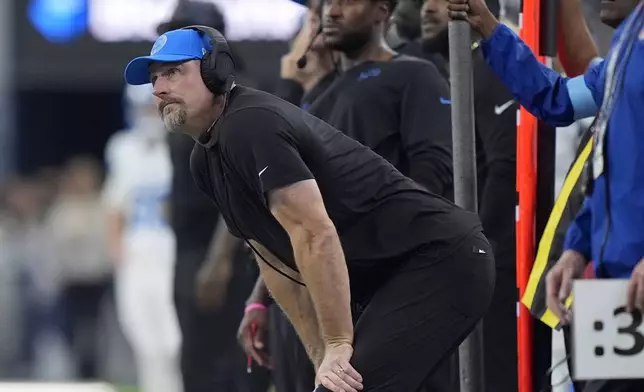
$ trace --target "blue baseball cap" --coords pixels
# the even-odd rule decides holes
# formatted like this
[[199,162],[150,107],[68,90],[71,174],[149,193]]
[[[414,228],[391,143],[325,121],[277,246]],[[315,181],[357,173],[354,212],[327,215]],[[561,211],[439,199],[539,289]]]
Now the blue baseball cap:
[[180,62],[192,60],[201,60],[207,52],[212,51],[212,46],[208,37],[201,34],[198,31],[189,29],[180,29],[167,32],[159,37],[154,44],[152,48],[149,56],[138,57],[129,62],[124,73],[125,81],[131,85],[140,85],[150,83],[149,69],[150,64],[154,62]]

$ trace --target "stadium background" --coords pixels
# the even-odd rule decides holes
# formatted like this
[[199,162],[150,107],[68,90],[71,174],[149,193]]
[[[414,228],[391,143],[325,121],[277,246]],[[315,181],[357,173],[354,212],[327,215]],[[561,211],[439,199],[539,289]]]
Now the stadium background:
[[[55,196],[51,193],[53,179],[61,173],[62,165],[71,158],[87,155],[102,163],[105,143],[111,134],[124,127],[128,117],[123,106],[122,70],[129,59],[149,50],[156,25],[170,16],[179,0],[4,0],[0,5],[0,83],[0,191],[15,179],[29,179],[31,186],[26,192],[34,198],[34,209],[40,208]],[[0,379],[20,378],[30,366],[30,378],[47,381],[66,380],[69,374],[69,357],[59,336],[42,320],[34,321],[24,314],[33,304],[25,302],[25,271],[38,271],[46,281],[48,272],[39,263],[46,263],[46,253],[28,269],[12,256],[16,244],[7,240],[9,227],[3,226],[2,217],[10,206],[0,197]],[[224,13],[236,54],[244,60],[246,76],[260,89],[272,91],[279,75],[279,58],[288,50],[288,41],[298,29],[304,9],[289,0],[208,0],[218,4]],[[100,350],[100,371],[104,379],[117,385],[130,385],[135,379],[130,353],[117,326],[112,302],[107,298],[101,310]],[[576,124],[570,132],[559,132],[557,143],[557,190],[572,159],[583,125]],[[598,21],[599,0],[584,2],[590,27],[604,52],[611,33]],[[516,23],[519,2],[511,0],[502,5],[507,18]],[[28,360],[23,357],[30,341],[35,354]],[[560,342],[556,338],[553,356],[562,355]],[[40,328],[36,333],[30,330],[34,322]]]

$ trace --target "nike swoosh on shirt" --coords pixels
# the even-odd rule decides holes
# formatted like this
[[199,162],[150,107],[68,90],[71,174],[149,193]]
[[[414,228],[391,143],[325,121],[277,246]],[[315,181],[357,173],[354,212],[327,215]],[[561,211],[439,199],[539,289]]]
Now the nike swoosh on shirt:
[[514,100],[510,100],[502,105],[497,105],[494,107],[494,111],[496,115],[500,115],[510,107],[514,102]]
[[267,166],[261,170],[258,175],[259,176],[260,176],[267,170],[268,166]]

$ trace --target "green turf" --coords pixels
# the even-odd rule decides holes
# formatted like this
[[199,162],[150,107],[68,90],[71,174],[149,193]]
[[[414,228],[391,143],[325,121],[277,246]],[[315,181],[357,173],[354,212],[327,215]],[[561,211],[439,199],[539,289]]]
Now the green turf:
[[138,392],[138,388],[135,386],[118,386],[117,389],[118,392]]

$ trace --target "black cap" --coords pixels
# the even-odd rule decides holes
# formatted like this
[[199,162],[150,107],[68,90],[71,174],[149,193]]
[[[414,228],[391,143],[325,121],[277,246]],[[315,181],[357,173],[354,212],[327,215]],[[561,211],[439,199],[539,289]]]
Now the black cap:
[[168,31],[179,29],[191,25],[202,25],[214,28],[225,35],[225,21],[223,15],[215,4],[196,1],[184,0],[180,0],[170,20],[162,23],[157,28],[157,33],[160,35]]

